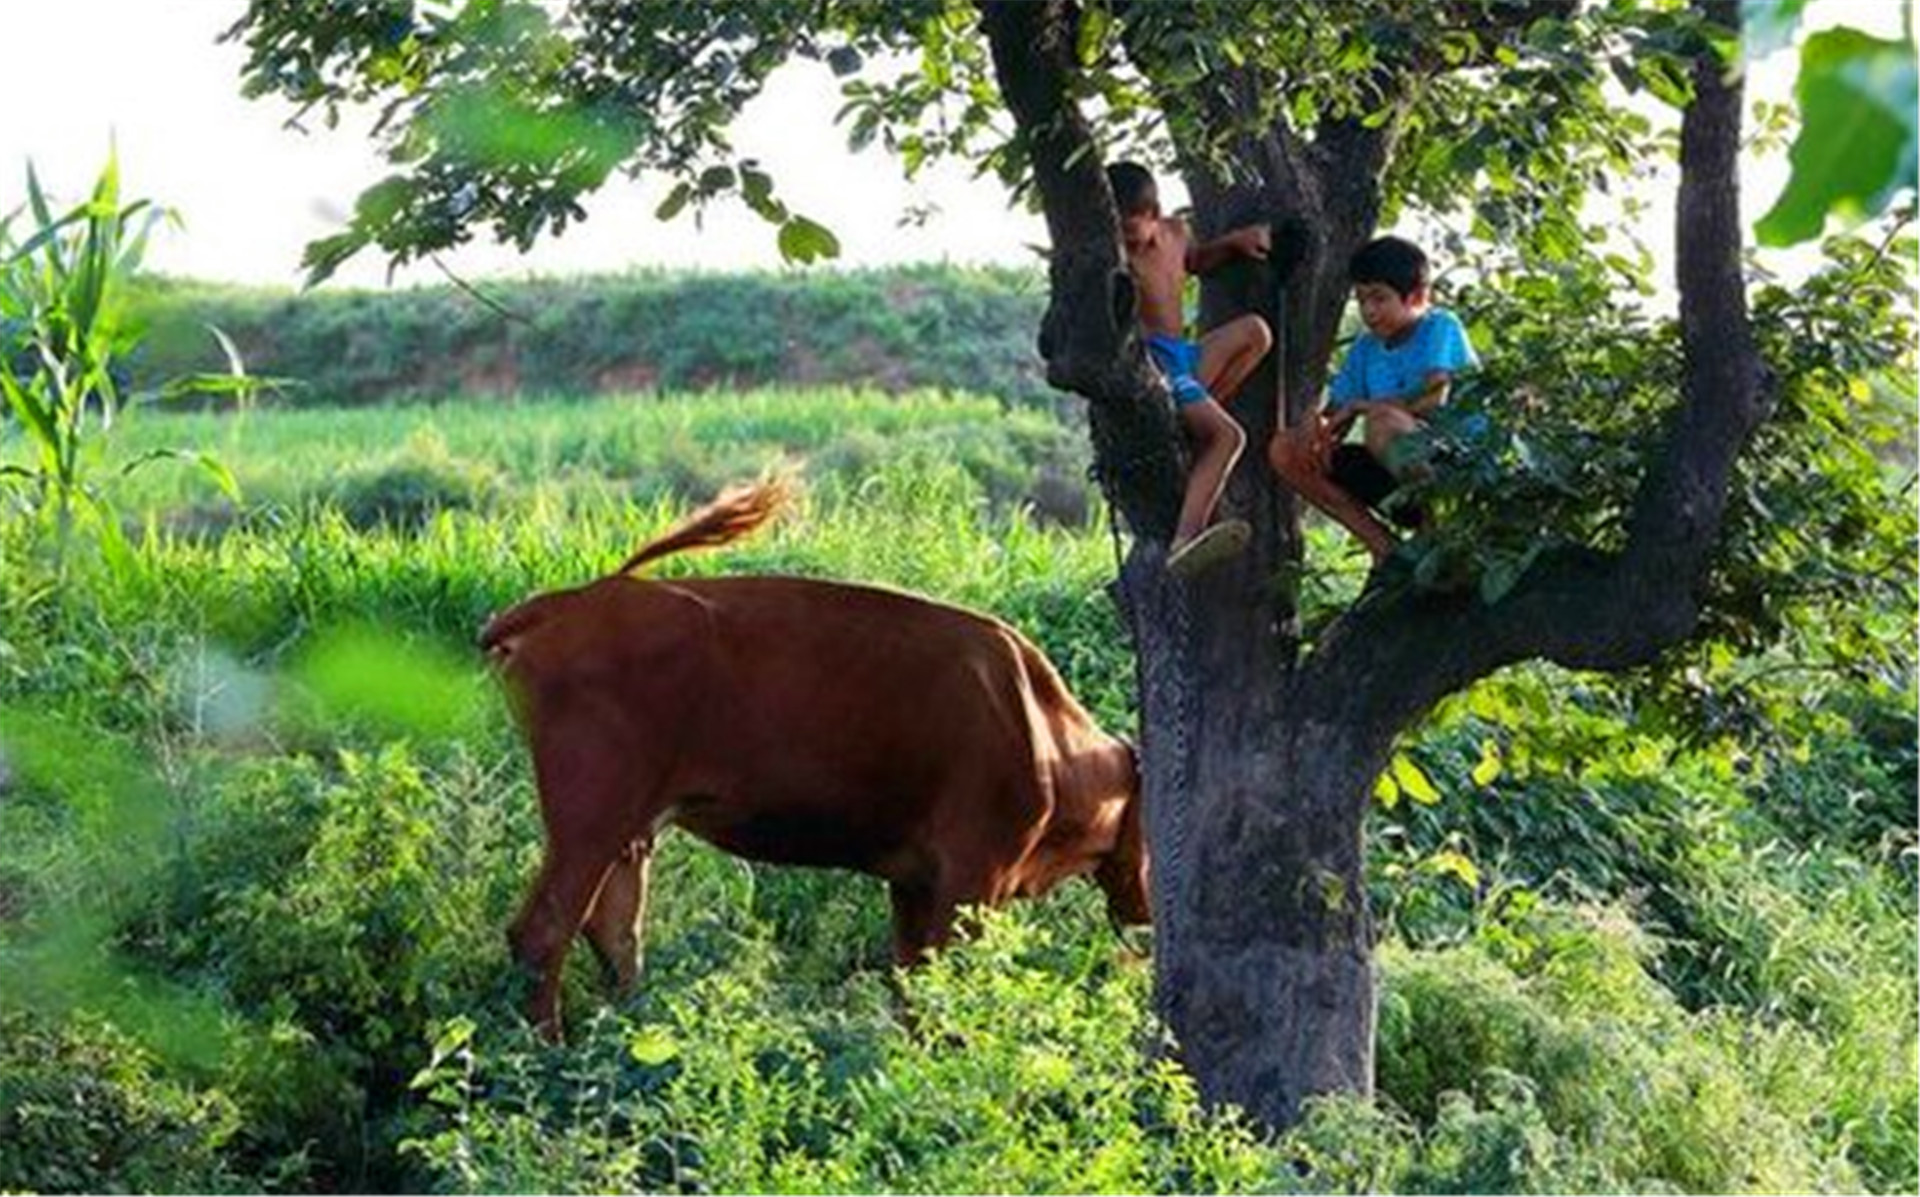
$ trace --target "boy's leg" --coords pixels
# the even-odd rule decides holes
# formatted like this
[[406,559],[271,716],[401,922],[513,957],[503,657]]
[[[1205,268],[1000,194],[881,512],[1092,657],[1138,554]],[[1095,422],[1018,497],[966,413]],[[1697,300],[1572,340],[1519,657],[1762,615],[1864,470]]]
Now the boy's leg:
[[1333,481],[1329,473],[1332,445],[1315,418],[1312,422],[1280,430],[1269,444],[1269,460],[1276,473],[1295,492],[1353,533],[1379,562],[1390,554],[1398,540],[1368,509]]
[[1230,401],[1272,347],[1273,337],[1265,319],[1249,313],[1205,333],[1200,342],[1200,359],[1196,371],[1200,380],[1221,404]]
[[[1395,471],[1391,466],[1391,449],[1398,439],[1424,426],[1419,417],[1399,408],[1380,408],[1370,412],[1364,421],[1363,438],[1367,451],[1383,470],[1388,471],[1399,481],[1422,480],[1431,475],[1431,470],[1424,465],[1410,466]],[[1425,525],[1425,509],[1403,502],[1393,506],[1391,514],[1394,523],[1406,528],[1419,529]],[[1370,495],[1367,501],[1374,502]]]
[[1244,448],[1246,437],[1245,431],[1220,404],[1209,398],[1181,405],[1178,416],[1193,442],[1194,456],[1174,540],[1169,553],[1176,553],[1205,530],[1212,517],[1229,475]]
[[1421,427],[1422,423],[1416,415],[1396,407],[1382,407],[1371,410],[1363,420],[1363,439],[1369,452],[1384,465],[1390,462],[1389,451],[1392,444],[1402,436]]

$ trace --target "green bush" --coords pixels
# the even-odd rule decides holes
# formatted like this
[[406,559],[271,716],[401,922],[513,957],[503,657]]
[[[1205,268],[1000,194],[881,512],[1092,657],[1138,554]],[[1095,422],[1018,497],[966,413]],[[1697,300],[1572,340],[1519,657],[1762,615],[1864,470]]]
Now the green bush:
[[[1852,1132],[1832,1117],[1851,1080],[1836,1073],[1834,1046],[1797,1026],[1771,1025],[1722,1011],[1686,1012],[1641,964],[1649,950],[1630,921],[1616,915],[1586,916],[1543,905],[1531,914],[1533,947],[1518,972],[1473,945],[1425,953],[1388,952],[1378,1045],[1380,1088],[1423,1127],[1444,1128],[1462,1093],[1499,1111],[1534,1110],[1559,1143],[1541,1158],[1560,1158],[1576,1171],[1549,1188],[1677,1188],[1684,1191],[1833,1191],[1859,1187],[1861,1178],[1849,1156]],[[1498,952],[1510,952],[1512,938],[1494,940]]]
[[506,841],[530,841],[531,802],[495,805],[472,763],[457,758],[428,769],[399,744],[371,756],[342,752],[336,769],[299,757],[238,768],[201,801],[172,880],[128,923],[125,938],[148,962],[214,990],[252,1029],[234,1044],[227,1084],[251,1115],[238,1145],[255,1168],[290,1158],[348,1188],[391,1168],[382,1120],[390,1117],[406,1079],[423,1059],[429,1021],[487,994],[504,992],[506,960],[500,932],[516,898],[526,862]]
[[1171,1064],[1142,1061],[1150,1036],[1141,963],[1115,965],[1110,949],[1074,941],[1022,916],[983,918],[974,936],[903,982],[904,1026],[877,975],[853,977],[825,1004],[791,991],[770,944],[740,944],[728,964],[645,1001],[637,1014],[602,1016],[562,1055],[529,1046],[524,1030],[487,1030],[466,1019],[450,1023],[439,1037],[433,1063],[415,1080],[431,1108],[408,1145],[439,1185],[466,1192],[518,1189],[770,1192],[814,1191],[1217,1192],[1285,1191],[1283,1165],[1234,1118],[1202,1113],[1190,1082]]
[[457,459],[449,453],[443,440],[435,435],[416,436],[387,458],[344,474],[324,492],[325,497],[354,527],[367,528],[384,525],[402,528],[419,526],[441,512],[484,509],[500,487],[496,473],[485,464]]
[[250,1188],[231,1172],[225,1149],[236,1133],[240,1114],[219,1092],[197,1090],[161,1074],[150,1055],[136,1042],[107,1025],[76,1018],[54,1024],[16,1012],[0,1011],[0,1190],[11,1192],[215,1192]]

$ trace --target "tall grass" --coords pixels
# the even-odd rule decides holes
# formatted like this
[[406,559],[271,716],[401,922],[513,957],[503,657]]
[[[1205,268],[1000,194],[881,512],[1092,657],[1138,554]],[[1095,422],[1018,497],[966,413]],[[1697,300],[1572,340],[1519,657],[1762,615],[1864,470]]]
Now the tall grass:
[[173,528],[225,527],[248,511],[330,504],[362,526],[386,517],[415,522],[443,507],[503,511],[603,502],[693,501],[777,462],[803,466],[819,482],[867,475],[894,463],[915,472],[937,463],[958,464],[980,483],[996,508],[1033,504],[1044,519],[1084,522],[1091,500],[1084,438],[1041,411],[1007,407],[985,397],[824,389],[802,392],[753,392],[711,397],[624,397],[387,408],[274,412],[272,419],[206,413],[146,421],[124,429],[111,462],[133,461],[165,444],[220,454],[230,465],[248,505],[241,508],[188,476],[153,474],[129,479],[124,493]]

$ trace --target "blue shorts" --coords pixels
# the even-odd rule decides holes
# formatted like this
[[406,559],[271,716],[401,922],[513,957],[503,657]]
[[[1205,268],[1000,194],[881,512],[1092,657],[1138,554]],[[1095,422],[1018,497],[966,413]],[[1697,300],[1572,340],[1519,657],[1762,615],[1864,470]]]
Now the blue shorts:
[[1150,357],[1165,375],[1177,408],[1212,398],[1206,386],[1196,377],[1202,351],[1197,343],[1157,333],[1149,333],[1145,340]]

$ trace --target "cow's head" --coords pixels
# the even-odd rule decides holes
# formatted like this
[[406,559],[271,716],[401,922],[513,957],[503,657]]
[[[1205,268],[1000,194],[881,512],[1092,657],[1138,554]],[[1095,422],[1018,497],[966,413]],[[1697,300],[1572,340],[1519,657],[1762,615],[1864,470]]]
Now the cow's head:
[[1132,744],[1128,743],[1127,787],[1124,807],[1115,844],[1096,868],[1094,878],[1106,896],[1110,918],[1119,926],[1141,926],[1151,923],[1149,899],[1149,867],[1143,827],[1143,808],[1137,763]]

